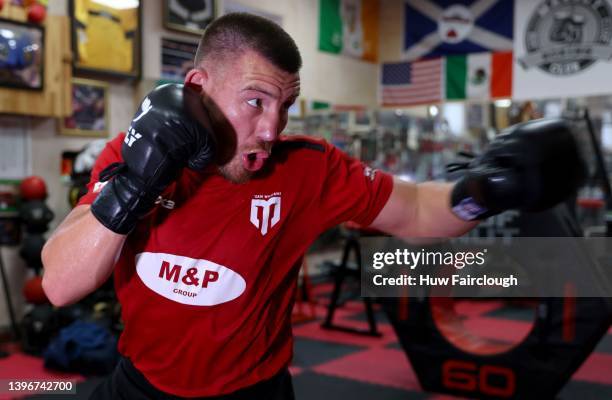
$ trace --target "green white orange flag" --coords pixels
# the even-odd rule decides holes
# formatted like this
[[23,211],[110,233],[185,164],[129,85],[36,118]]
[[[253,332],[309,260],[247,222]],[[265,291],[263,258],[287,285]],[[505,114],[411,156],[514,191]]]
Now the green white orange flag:
[[319,0],[319,50],[336,54],[341,54],[368,61],[376,62],[378,57],[378,40],[379,0]]

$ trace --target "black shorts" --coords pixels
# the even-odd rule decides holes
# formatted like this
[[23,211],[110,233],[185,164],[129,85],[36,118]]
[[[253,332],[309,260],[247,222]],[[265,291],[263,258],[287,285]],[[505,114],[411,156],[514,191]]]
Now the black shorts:
[[[155,388],[133,365],[129,359],[122,357],[111,376],[106,379],[95,389],[90,398],[96,400],[108,400],[113,399],[124,400],[141,400],[150,399],[154,400],[179,399],[183,398],[163,392]],[[191,399],[222,400],[294,400],[294,395],[292,381],[289,371],[284,369],[272,378],[227,395],[211,397],[188,398]]]

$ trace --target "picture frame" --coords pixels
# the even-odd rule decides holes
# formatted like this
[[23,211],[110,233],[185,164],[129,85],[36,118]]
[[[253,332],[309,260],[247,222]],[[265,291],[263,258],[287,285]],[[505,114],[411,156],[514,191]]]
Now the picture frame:
[[194,67],[194,58],[198,45],[198,41],[188,41],[171,38],[161,37],[161,79],[165,82],[175,82],[182,83],[188,71]]
[[255,15],[263,17],[272,21],[283,27],[283,18],[281,15],[272,13],[253,7],[247,6],[243,4],[238,1],[230,0],[223,0],[223,11],[220,13],[223,15],[231,13],[246,13]]
[[40,91],[44,90],[44,47],[45,33],[44,26],[0,18],[0,55],[0,86],[4,87]]
[[72,78],[72,114],[67,117],[61,118],[59,124],[60,135],[98,137],[108,137],[109,112],[108,105],[108,89],[109,85],[105,82],[86,79]]
[[216,9],[215,0],[163,0],[163,24],[168,29],[197,35],[201,35],[210,22],[216,18]]
[[99,2],[92,2],[84,0],[69,0],[69,11],[71,22],[71,30],[73,57],[73,71],[75,75],[100,78],[132,79],[137,80],[141,78],[142,68],[142,0],[132,0],[115,3],[124,8],[118,8]]

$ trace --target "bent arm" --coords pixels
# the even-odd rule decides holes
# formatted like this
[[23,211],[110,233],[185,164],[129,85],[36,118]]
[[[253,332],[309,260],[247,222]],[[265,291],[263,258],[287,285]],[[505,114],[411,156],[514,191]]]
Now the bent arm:
[[91,213],[89,205],[81,205],[74,208],[66,218],[58,227],[46,243],[42,252],[42,259],[44,267],[43,288],[51,303],[57,306],[62,306],[74,303],[92,292],[104,283],[111,274],[117,257],[122,249],[126,236],[117,234],[104,227]]
[[439,238],[460,236],[475,227],[479,223],[475,221],[467,222],[457,217],[451,210],[451,192],[454,184],[449,183],[427,182],[418,184],[405,182],[398,179],[394,179],[393,191],[384,207],[371,225],[371,227],[401,238]]

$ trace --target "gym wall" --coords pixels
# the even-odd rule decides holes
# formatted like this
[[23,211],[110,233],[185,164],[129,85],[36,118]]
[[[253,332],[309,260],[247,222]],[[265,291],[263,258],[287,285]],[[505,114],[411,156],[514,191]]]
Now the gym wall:
[[[320,100],[336,104],[359,104],[374,108],[377,104],[378,64],[371,63],[332,55],[318,51],[318,0],[239,0],[241,4],[281,16],[283,20],[283,27],[292,35],[302,52],[303,68],[301,72],[302,96],[307,99]],[[161,37],[184,39],[197,41],[197,36],[168,31],[163,27],[161,1],[142,0],[142,32],[143,36],[142,51],[142,80],[135,86],[125,83],[109,83],[109,139],[126,128],[142,96],[152,88],[160,77]],[[67,186],[60,181],[60,164],[61,152],[65,150],[79,150],[92,139],[62,136],[57,135],[57,122],[52,119],[32,119],[26,122],[31,144],[32,174],[41,176],[47,183],[49,194],[47,204],[55,212],[55,219],[50,225],[50,232],[57,227],[70,210],[67,200]],[[379,60],[398,60],[401,37],[401,2],[396,0],[380,0],[380,31]],[[9,278],[13,304],[18,318],[24,313],[24,305],[20,291],[29,273],[18,254],[18,247],[11,248],[3,247],[2,254]],[[68,15],[68,0],[51,0],[47,11],[49,15]],[[0,331],[9,326],[8,312],[4,302],[0,302]],[[223,10],[223,0],[217,0],[217,10]],[[0,297],[5,294],[0,286]]]

